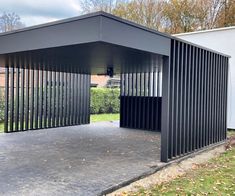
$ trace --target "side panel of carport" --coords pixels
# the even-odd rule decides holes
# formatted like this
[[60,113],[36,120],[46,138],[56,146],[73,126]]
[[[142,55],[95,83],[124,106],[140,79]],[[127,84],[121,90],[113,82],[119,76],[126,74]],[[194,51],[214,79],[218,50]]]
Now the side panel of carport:
[[226,134],[227,87],[228,67],[228,57],[220,54],[179,41],[171,39],[171,54],[169,60],[164,61],[163,70],[163,86],[162,109],[161,160],[165,162],[172,159],[191,153],[202,148],[226,140]]
[[46,58],[34,56],[27,53],[5,55],[6,66],[5,89],[5,132],[11,132],[45,128],[49,128],[73,125],[88,124],[90,120],[89,109],[89,101],[90,94],[89,90],[90,86],[90,75],[83,72],[76,67],[62,64],[58,62],[47,61]]

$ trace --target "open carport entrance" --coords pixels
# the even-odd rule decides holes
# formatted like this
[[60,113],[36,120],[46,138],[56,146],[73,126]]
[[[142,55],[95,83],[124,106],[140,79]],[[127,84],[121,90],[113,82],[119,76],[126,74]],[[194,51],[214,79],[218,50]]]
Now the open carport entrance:
[[[219,53],[205,48],[200,47],[132,23],[102,12],[95,13],[54,23],[43,25],[0,35],[0,62],[1,66],[6,67],[6,83],[5,132],[21,131],[25,130],[85,124],[89,123],[89,91],[91,74],[105,74],[110,67],[116,73],[121,74],[121,115],[120,126],[138,129],[161,131],[161,160],[166,161],[189,153],[202,148],[222,141],[226,139],[227,76],[228,70],[228,56]],[[160,82],[160,73],[162,69],[162,86]]]

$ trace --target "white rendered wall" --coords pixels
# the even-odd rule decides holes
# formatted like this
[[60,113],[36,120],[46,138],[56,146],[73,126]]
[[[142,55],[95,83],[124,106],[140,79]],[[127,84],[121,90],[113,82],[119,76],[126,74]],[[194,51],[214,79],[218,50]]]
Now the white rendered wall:
[[225,28],[196,32],[192,33],[188,33],[175,35],[175,36],[180,38],[194,43],[203,46],[207,47],[231,56],[233,58],[230,58],[229,63],[229,72],[228,99],[228,117],[227,115],[228,128],[235,129],[235,27],[227,27],[229,28]]

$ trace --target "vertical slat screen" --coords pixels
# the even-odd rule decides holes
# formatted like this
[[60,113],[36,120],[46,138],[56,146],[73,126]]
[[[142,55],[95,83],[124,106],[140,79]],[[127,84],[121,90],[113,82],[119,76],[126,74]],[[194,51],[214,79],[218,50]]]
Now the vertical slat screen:
[[5,76],[5,100],[6,104],[5,109],[5,132],[25,131],[26,130],[49,128],[74,125],[87,124],[90,122],[89,102],[90,90],[90,75],[79,73],[78,69],[69,67],[69,71],[61,65],[52,67],[53,62],[45,61],[41,59],[11,56],[6,61]]
[[171,47],[171,56],[168,64],[164,64],[163,71],[163,95],[162,100],[169,100],[167,101],[162,101],[162,125],[161,129],[162,135],[162,141],[161,160],[167,163],[167,161],[195,151],[209,145],[223,141],[226,139],[227,88],[228,66],[228,57],[190,45],[186,43],[182,43],[176,40],[172,40]]
[[128,70],[124,71],[121,75],[121,82],[120,115],[120,126],[129,128],[150,130],[155,131],[160,131],[161,121],[161,101],[160,82],[160,77],[162,66],[162,59],[160,58],[156,63],[152,69],[152,67],[147,70],[143,71],[133,70]]

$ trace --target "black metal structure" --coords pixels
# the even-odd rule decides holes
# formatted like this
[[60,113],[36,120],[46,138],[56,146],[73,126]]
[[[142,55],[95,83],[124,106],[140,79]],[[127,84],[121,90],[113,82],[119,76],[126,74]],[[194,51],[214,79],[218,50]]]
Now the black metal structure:
[[5,132],[9,132],[89,123],[90,74],[106,74],[108,69],[109,75],[121,74],[120,126],[129,128],[161,131],[161,160],[165,162],[202,148],[226,140],[226,132],[227,83],[228,75],[228,62],[229,56],[144,27],[103,12],[95,13],[57,22],[41,25],[7,33],[0,34],[0,66],[6,67],[5,110]]
[[56,127],[85,124],[89,123],[90,114],[89,111],[89,94],[90,74],[83,74],[75,67],[68,67],[68,72],[62,71],[62,66],[56,66],[51,70],[52,64],[41,59],[30,59],[32,57],[12,55],[7,55],[6,62],[7,68],[6,66],[5,105],[5,132],[9,132]]

